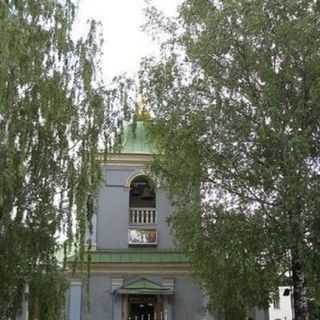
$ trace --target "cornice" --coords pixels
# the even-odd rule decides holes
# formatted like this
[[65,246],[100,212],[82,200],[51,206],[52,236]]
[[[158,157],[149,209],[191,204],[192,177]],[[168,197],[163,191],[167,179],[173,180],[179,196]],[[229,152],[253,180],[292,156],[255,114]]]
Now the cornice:
[[103,165],[111,165],[128,166],[137,165],[144,166],[151,163],[154,158],[155,157],[151,154],[142,154],[126,153],[128,154],[122,153],[110,153],[105,158],[102,154],[98,156],[98,161]]
[[[93,263],[90,267],[90,273],[109,274],[131,274],[137,275],[141,274],[178,275],[191,275],[191,267],[189,263],[126,263]],[[65,273],[70,276],[74,276],[78,274],[82,274],[87,272],[87,268],[85,267],[81,270],[77,269],[74,273],[70,270]]]

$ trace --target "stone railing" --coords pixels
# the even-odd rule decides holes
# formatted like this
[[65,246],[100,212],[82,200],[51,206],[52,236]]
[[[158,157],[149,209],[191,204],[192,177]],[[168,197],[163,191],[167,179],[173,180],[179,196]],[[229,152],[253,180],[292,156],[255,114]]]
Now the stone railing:
[[163,312],[148,314],[147,312],[145,315],[141,314],[142,315],[136,315],[130,316],[129,315],[128,320],[168,320],[168,314],[166,310],[163,314]]
[[157,222],[157,213],[155,208],[130,208],[129,211],[129,224],[156,224]]

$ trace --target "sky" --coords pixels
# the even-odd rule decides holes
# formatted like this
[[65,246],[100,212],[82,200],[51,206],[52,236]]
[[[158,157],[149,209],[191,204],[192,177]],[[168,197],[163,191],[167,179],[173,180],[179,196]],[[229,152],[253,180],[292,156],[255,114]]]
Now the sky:
[[[103,51],[102,69],[103,73],[102,77],[107,84],[114,76],[125,72],[132,76],[137,72],[139,66],[139,62],[142,57],[152,55],[157,56],[159,51],[159,47],[157,43],[153,42],[150,36],[141,30],[141,25],[145,24],[145,19],[143,9],[146,5],[145,0],[79,0],[79,14],[76,22],[75,29],[76,34],[80,35],[84,33],[87,27],[86,22],[88,19],[93,18],[101,22],[104,40]],[[178,5],[183,1],[181,0],[154,0],[151,2],[168,16],[174,16]]]

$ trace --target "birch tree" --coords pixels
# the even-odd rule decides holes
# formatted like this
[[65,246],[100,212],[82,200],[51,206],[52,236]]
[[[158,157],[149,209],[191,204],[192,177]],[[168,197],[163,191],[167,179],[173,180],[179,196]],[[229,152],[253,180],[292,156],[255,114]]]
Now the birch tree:
[[185,0],[180,7],[178,19],[169,22],[153,8],[149,8],[149,30],[168,34],[160,61],[145,59],[141,73],[141,86],[154,116],[151,134],[160,152],[153,167],[163,179],[173,195],[175,209],[171,222],[180,247],[190,256],[195,274],[209,297],[212,308],[224,314],[227,319],[244,319],[252,306],[267,308],[276,289],[284,280],[293,287],[295,320],[308,319],[308,299],[317,300],[319,283],[319,244],[320,200],[319,196],[320,72],[320,47],[319,0],[290,0],[286,1],[264,0],[251,1],[237,0],[216,1],[198,0]]
[[70,0],[0,0],[0,210],[0,319],[12,319],[21,306],[21,302],[27,284],[32,292],[30,305],[35,304],[39,308],[37,316],[44,319],[55,319],[59,317],[58,305],[63,302],[63,284],[56,259],[56,253],[59,248],[58,238],[63,234],[66,239],[66,248],[76,244],[77,251],[83,252],[85,243],[84,234],[93,211],[92,198],[99,182],[100,176],[96,160],[99,137],[104,137],[103,146],[108,139],[112,122],[110,103],[106,103],[106,95],[99,77],[100,38],[97,34],[97,24],[92,20],[87,36],[77,40],[72,39],[71,33],[76,11],[75,4]]

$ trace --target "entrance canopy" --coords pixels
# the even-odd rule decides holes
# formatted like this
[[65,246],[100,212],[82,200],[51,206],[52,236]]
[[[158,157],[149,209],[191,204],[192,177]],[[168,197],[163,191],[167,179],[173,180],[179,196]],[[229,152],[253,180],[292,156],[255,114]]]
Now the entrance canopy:
[[171,288],[162,286],[156,283],[144,278],[141,278],[121,287],[117,290],[117,293],[124,294],[148,295],[170,295],[174,294],[173,289]]

